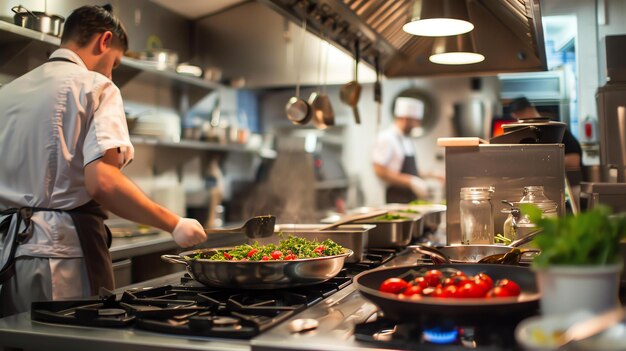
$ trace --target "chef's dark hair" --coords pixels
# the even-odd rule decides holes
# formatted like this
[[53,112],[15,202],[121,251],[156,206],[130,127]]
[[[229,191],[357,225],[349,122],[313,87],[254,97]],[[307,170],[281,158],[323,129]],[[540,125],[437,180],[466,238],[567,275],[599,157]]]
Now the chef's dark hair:
[[112,14],[112,9],[111,5],[106,5],[102,6],[83,6],[73,11],[65,22],[61,42],[63,43],[73,39],[80,46],[84,46],[94,34],[111,31],[117,43],[124,51],[128,51],[128,36],[124,27],[119,19]]
[[526,97],[519,97],[515,99],[509,104],[509,109],[510,113],[516,113],[525,110],[525,109],[533,107],[533,106],[530,102]]

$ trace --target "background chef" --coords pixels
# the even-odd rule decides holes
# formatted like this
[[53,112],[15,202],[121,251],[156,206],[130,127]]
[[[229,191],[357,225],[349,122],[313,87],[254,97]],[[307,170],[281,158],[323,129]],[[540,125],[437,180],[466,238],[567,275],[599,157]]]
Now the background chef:
[[424,103],[417,99],[406,97],[397,97],[394,103],[394,119],[392,125],[378,134],[373,153],[373,167],[376,174],[386,185],[386,203],[407,203],[416,199],[425,199],[428,195],[428,189],[426,181],[421,178],[417,168],[414,144],[410,137],[411,130],[420,126],[424,115]]

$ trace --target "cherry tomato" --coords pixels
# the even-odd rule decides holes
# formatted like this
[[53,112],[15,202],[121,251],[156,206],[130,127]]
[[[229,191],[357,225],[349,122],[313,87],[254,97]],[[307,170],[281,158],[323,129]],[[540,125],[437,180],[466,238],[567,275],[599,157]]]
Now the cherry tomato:
[[270,260],[270,258],[269,257],[264,255],[261,260],[264,261]]
[[248,252],[247,257],[249,258],[253,256],[254,254],[258,252],[258,249],[253,248]]
[[438,298],[449,298],[454,297],[457,291],[456,287],[451,285],[451,286],[444,287],[446,288],[440,286],[436,287],[433,291],[429,296],[431,297]]
[[517,295],[512,295],[509,291],[499,286],[496,286],[496,287],[490,290],[487,295],[488,298],[501,297],[510,297],[515,296]]
[[321,245],[317,247],[313,250],[317,255],[321,256],[322,254],[323,256],[323,251],[325,250],[325,246],[323,245]]
[[475,277],[480,279],[484,281],[488,284],[490,290],[493,286],[493,280],[490,276],[485,273],[480,273],[475,276]]
[[444,280],[443,284],[444,288],[446,286],[453,285],[458,287],[463,285],[466,282],[471,280],[466,276],[464,275],[455,275]]
[[441,283],[442,277],[443,275],[441,271],[437,270],[431,270],[427,272],[426,273],[424,277],[425,279],[431,287],[435,287]]
[[385,292],[394,294],[398,294],[402,292],[407,288],[409,284],[407,282],[400,278],[387,278],[381,285],[379,289],[381,292]]
[[477,298],[484,297],[486,292],[472,281],[466,281],[462,286],[458,287],[457,293],[455,297],[464,298]]
[[287,255],[282,259],[285,260],[293,260],[297,259],[297,256],[295,254],[291,253]]
[[475,276],[477,277],[474,277],[473,283],[477,286],[482,293],[482,296],[486,296],[486,295],[489,291],[492,288],[487,281],[480,278],[481,277]]
[[425,277],[417,277],[410,283],[413,285],[419,286],[423,289],[429,286],[428,282],[426,281]]
[[458,287],[454,285],[450,285],[443,288],[442,296],[440,297],[445,297],[447,298],[452,297],[456,297],[456,296],[458,292]]
[[401,293],[404,294],[405,296],[420,295],[421,295],[423,291],[423,288],[418,285],[410,285]]
[[503,279],[498,282],[498,286],[506,290],[512,295],[509,296],[516,296],[520,295],[521,291],[521,290],[518,284],[508,279]]
[[271,253],[271,257],[275,260],[281,259],[279,258],[284,254],[281,251],[277,250],[276,250]]
[[223,254],[226,259],[228,260],[232,260],[232,256],[226,252],[223,253]]

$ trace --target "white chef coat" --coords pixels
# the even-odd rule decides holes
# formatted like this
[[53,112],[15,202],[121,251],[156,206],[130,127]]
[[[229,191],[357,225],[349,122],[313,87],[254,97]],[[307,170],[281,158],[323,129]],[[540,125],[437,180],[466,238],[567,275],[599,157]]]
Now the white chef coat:
[[414,146],[411,139],[403,134],[399,127],[394,124],[392,125],[378,134],[372,157],[373,162],[379,165],[386,167],[395,172],[400,172],[405,156],[414,156]]
[[[120,91],[111,80],[99,73],[88,70],[79,56],[69,49],[57,49],[50,58],[65,58],[73,62],[56,61],[46,63],[0,88],[0,196],[0,210],[28,206],[69,210],[80,206],[92,200],[85,187],[83,168],[89,163],[102,157],[108,149],[117,149],[121,163],[125,165],[133,158],[134,150],[129,137]],[[33,213],[34,232],[31,239],[17,248],[16,256],[47,265],[38,269],[51,277],[50,288],[42,287],[51,294],[47,299],[77,298],[89,293],[89,286],[84,267],[82,250],[71,217],[65,213],[44,211]],[[26,289],[33,286],[22,287],[28,281],[33,271],[20,271],[20,260],[16,260],[17,268],[15,287]],[[4,265],[9,250],[3,249],[6,243],[0,243],[0,266]],[[14,216],[9,233],[13,232],[16,220]],[[3,288],[9,288],[8,281]]]

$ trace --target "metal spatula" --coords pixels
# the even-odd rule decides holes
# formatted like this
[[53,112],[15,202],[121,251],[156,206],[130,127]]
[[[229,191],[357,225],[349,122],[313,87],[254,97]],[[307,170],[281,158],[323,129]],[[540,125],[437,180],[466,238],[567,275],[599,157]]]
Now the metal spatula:
[[240,227],[235,228],[205,229],[206,234],[225,233],[244,233],[249,238],[262,238],[272,236],[274,233],[274,228],[276,220],[275,216],[267,215],[269,216],[257,216],[248,220]]

